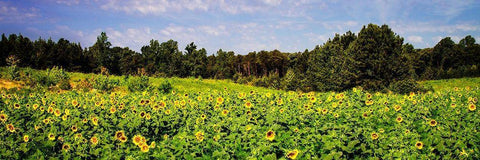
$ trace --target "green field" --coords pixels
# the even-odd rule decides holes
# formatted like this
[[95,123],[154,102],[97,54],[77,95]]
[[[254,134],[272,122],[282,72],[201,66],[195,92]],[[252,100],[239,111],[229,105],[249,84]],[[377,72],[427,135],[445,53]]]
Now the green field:
[[382,93],[369,93],[358,87],[344,92],[311,93],[289,92],[236,84],[228,80],[218,80],[185,78],[149,78],[154,89],[167,80],[171,82],[174,90],[164,94],[155,89],[137,92],[129,92],[125,76],[110,76],[109,79],[118,79],[119,85],[110,92],[89,88],[87,91],[77,88],[82,79],[99,76],[92,74],[69,73],[73,89],[63,90],[54,87],[38,89],[23,85],[18,89],[1,89],[0,118],[3,126],[0,130],[0,159],[88,159],[93,158],[112,159],[275,159],[421,159],[480,159],[480,136],[478,132],[480,124],[480,110],[476,110],[480,93],[480,78],[467,78],[420,82],[435,90],[425,93],[412,93],[405,95]]

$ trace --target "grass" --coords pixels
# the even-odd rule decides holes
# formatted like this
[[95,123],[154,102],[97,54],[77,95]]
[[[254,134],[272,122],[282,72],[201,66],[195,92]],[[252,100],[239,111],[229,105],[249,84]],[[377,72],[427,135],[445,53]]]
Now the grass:
[[[253,90],[261,92],[271,92],[269,93],[286,92],[278,90],[260,87],[238,84],[230,80],[205,79],[191,78],[180,78],[176,77],[168,78],[155,78],[151,77],[150,80],[152,86],[158,87],[162,82],[168,80],[172,85],[175,91],[180,93],[195,92],[203,92],[207,90],[214,90],[221,91],[226,89],[238,92],[248,92]],[[87,74],[83,73],[71,72],[71,81],[75,82],[79,82],[82,79],[89,78],[96,74],[91,73]],[[121,86],[116,90],[124,90],[127,88],[121,83],[125,83],[126,76],[110,76],[110,78],[120,80]]]
[[[151,84],[156,87],[160,85],[163,81],[168,80],[172,85],[175,91],[181,93],[210,91],[222,91],[226,89],[229,90],[239,92],[247,92],[254,91],[261,92],[280,93],[284,93],[285,91],[266,88],[234,83],[232,80],[203,79],[193,78],[180,78],[176,77],[168,78],[155,78],[151,77],[150,80]],[[456,87],[460,88],[471,87],[480,87],[480,77],[473,78],[464,78],[450,79],[436,80],[420,81],[418,82],[428,88],[431,88],[438,92],[447,90],[451,90]],[[96,74],[90,73],[69,72],[71,78],[71,82],[72,86],[74,86],[83,79],[90,78]],[[4,79],[0,79],[0,88],[4,88],[8,89],[22,86],[22,82],[15,82]],[[116,79],[120,81],[120,86],[115,89],[115,91],[124,91],[128,90],[125,83],[127,78],[126,76],[114,76],[110,76],[111,79]],[[6,67],[0,67],[0,72],[4,75],[7,71]]]

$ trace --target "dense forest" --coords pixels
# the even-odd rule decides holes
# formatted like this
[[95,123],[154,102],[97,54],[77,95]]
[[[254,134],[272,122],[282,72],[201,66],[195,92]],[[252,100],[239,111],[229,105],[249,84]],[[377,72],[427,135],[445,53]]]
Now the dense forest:
[[390,90],[399,92],[421,89],[415,81],[422,80],[480,76],[479,68],[480,62],[480,46],[472,36],[467,36],[456,43],[449,37],[444,38],[432,48],[416,49],[410,44],[404,43],[404,39],[395,33],[386,25],[379,26],[374,24],[364,26],[357,35],[349,31],[341,35],[337,34],[322,45],[316,46],[313,50],[294,53],[285,53],[277,50],[252,52],[244,55],[220,49],[214,54],[207,56],[207,51],[203,48],[199,49],[193,42],[187,45],[183,51],[179,49],[178,42],[171,40],[161,43],[157,40],[151,40],[149,44],[142,47],[141,54],[128,48],[112,46],[106,33],[102,32],[93,46],[83,48],[80,44],[61,38],[56,42],[51,39],[46,40],[41,38],[34,41],[21,35],[12,34],[7,37],[4,33],[0,42],[0,66],[16,65],[22,67],[28,67],[36,69],[46,69],[57,66],[69,71],[89,73],[93,72],[97,73],[107,69],[109,74],[118,75],[133,75],[146,74],[150,76],[169,77],[196,77],[222,79],[231,79],[238,83],[243,83],[279,89],[309,91],[325,91],[332,90],[339,91],[359,86],[369,90],[383,91]]

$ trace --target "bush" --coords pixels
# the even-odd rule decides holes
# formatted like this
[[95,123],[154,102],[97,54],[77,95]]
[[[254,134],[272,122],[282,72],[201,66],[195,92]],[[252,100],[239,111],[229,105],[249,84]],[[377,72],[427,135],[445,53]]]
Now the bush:
[[60,84],[58,84],[60,89],[65,90],[70,90],[72,87],[68,80],[63,80],[58,83]]
[[75,88],[79,90],[81,90],[85,92],[87,92],[92,89],[92,85],[89,81],[89,80],[85,78],[86,79],[83,79],[77,84]]
[[406,80],[402,80],[391,83],[389,87],[390,90],[396,93],[405,94],[412,92],[425,92],[429,89],[427,89],[412,79],[408,79]]
[[160,92],[165,94],[170,93],[173,88],[171,84],[168,80],[166,80],[162,82],[158,88],[158,89]]
[[20,75],[19,68],[16,66],[9,66],[7,69],[7,75],[6,75],[7,77],[6,78],[10,80],[19,80]]
[[91,82],[93,82],[92,86],[95,90],[96,89],[104,91],[110,91],[115,87],[119,85],[119,81],[117,80],[110,79],[109,77],[102,75],[97,75],[91,78]]
[[69,83],[70,77],[67,72],[60,68],[56,67],[55,67],[51,69],[47,69],[46,71],[39,71],[28,68],[27,68],[22,72],[19,80],[21,80],[25,82],[25,84],[31,87],[49,87],[57,85],[59,85],[60,88],[65,89],[71,89],[71,87]]
[[137,77],[131,76],[133,77],[129,77],[128,80],[127,86],[130,91],[133,92],[138,91],[142,91],[147,90],[150,86],[150,84],[149,77],[145,76]]

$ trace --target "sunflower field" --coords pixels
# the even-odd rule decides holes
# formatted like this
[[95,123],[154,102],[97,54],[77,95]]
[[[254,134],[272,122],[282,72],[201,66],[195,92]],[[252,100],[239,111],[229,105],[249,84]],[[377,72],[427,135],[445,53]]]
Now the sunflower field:
[[433,92],[402,95],[378,93],[369,93],[358,88],[342,92],[310,93],[288,92],[270,92],[262,90],[237,91],[227,87],[219,90],[207,89],[200,91],[180,92],[175,89],[169,93],[164,94],[153,91],[137,92],[110,92],[71,90],[46,91],[14,90],[1,90],[0,109],[0,159],[47,159],[51,158],[70,159],[170,159],[174,158],[183,159],[365,159],[370,158],[391,159],[395,158],[408,159],[480,159],[480,136],[478,132],[480,124],[480,110],[476,108],[480,94],[480,88],[468,86]]

